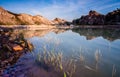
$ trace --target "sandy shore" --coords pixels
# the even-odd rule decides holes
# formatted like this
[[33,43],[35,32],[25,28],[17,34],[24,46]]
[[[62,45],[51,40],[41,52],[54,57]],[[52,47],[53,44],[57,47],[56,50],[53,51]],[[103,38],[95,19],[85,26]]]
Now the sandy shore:
[[16,29],[22,29],[35,30],[39,30],[52,29],[56,28],[56,26],[50,25],[0,25],[0,27],[4,27]]

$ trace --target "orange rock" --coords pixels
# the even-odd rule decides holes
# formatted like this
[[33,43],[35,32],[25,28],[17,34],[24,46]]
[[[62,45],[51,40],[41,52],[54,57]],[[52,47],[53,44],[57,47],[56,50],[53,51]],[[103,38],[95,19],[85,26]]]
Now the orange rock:
[[19,45],[15,45],[14,47],[13,45],[13,50],[16,51],[22,51],[24,49]]

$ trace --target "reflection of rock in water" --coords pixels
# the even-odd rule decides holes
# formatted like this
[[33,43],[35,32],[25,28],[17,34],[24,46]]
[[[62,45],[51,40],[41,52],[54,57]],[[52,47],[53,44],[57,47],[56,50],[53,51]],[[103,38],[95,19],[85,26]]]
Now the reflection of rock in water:
[[120,30],[118,29],[119,30],[114,29],[110,30],[105,29],[107,30],[99,29],[74,29],[73,31],[80,34],[81,35],[86,36],[86,39],[89,40],[102,36],[104,38],[110,41],[113,41],[120,38]]
[[41,37],[49,33],[50,32],[55,32],[56,34],[61,33],[65,31],[64,29],[49,29],[45,30],[20,30],[22,31],[18,30],[19,31],[23,33],[25,38],[30,38],[34,36],[38,36]]

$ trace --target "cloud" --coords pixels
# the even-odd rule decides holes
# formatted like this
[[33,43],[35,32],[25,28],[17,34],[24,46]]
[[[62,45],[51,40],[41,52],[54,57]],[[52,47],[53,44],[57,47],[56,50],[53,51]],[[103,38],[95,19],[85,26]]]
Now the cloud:
[[98,8],[99,11],[106,9],[113,7],[118,6],[120,5],[120,2],[112,4],[109,4]]
[[40,14],[46,17],[46,18],[53,19],[56,17],[58,17],[63,18],[68,20],[72,20],[72,19],[77,17],[81,15],[78,13],[81,13],[77,10],[81,10],[81,11],[86,8],[84,8],[85,6],[84,7],[85,2],[80,2],[79,0],[75,0],[78,2],[74,2],[73,0],[69,1],[71,0],[66,0],[62,3],[59,3],[54,0],[53,4],[50,5],[36,10],[34,9],[32,9],[32,13],[35,14]]
[[52,4],[45,6],[42,8],[35,10],[34,8],[32,11],[33,14],[40,14],[45,17],[49,19],[54,19],[56,17],[62,18],[67,20],[71,20],[70,21],[76,18],[78,18],[82,15],[84,15],[88,13],[90,9],[91,10],[95,10],[99,12],[103,11],[101,10],[107,10],[105,9],[111,8],[115,6],[120,5],[120,2],[117,2],[117,3],[112,0],[99,0],[101,1],[93,0],[89,1],[91,0],[83,0],[85,1],[81,0],[83,1],[79,0],[63,0],[65,1],[57,0],[52,0]]
[[51,20],[57,17],[65,19],[70,21],[77,18],[80,18],[81,15],[85,15],[88,14],[89,10],[95,10],[99,12],[106,13],[104,12],[108,12],[116,8],[119,8],[120,7],[119,4],[120,6],[120,1],[114,0],[99,0],[101,1],[95,0],[34,0],[28,1],[24,0],[26,1],[26,5],[25,3],[24,5],[25,2],[17,3],[16,2],[13,4],[9,3],[9,2],[6,4],[3,5],[8,8],[8,10],[18,13],[26,13],[34,15],[38,14],[43,16]]

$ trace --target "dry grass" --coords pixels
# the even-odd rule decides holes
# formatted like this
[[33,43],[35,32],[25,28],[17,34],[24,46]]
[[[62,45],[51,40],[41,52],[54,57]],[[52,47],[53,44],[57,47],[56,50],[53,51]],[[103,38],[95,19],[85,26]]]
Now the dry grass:
[[76,68],[75,63],[73,60],[73,59],[65,61],[63,58],[63,56],[62,52],[58,52],[58,53],[54,51],[48,51],[44,46],[44,51],[38,54],[37,57],[36,61],[40,64],[40,66],[44,68],[45,70],[49,70],[51,68],[56,71],[61,72],[63,75],[63,77],[72,77],[75,72]]
[[99,62],[100,58],[101,55],[100,50],[96,50],[95,54],[95,58],[96,62]]
[[112,73],[112,77],[116,77],[116,69],[114,64],[113,66]]
[[100,58],[102,55],[100,51],[101,50],[96,50],[95,55],[95,64],[96,62],[95,66],[96,65],[95,69],[98,70],[98,66],[100,59]]

